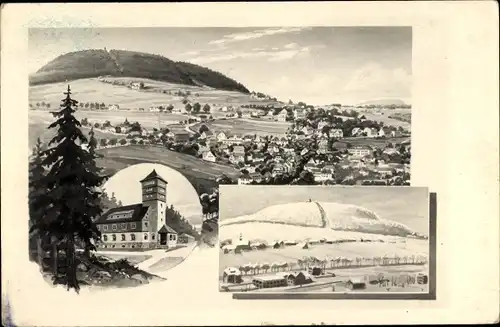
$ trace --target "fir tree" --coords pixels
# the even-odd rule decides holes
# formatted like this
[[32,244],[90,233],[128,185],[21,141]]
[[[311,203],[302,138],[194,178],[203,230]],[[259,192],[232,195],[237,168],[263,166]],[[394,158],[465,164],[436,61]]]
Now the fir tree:
[[48,229],[43,213],[46,208],[47,202],[45,195],[46,188],[42,185],[45,174],[45,170],[42,164],[43,157],[42,156],[42,144],[39,137],[32,154],[29,166],[29,193],[28,197],[29,207],[29,228],[30,240],[36,239],[37,245],[37,261],[41,266],[42,262],[41,254],[42,240],[46,235]]
[[[69,85],[65,99],[62,100],[61,110],[52,113],[56,119],[48,128],[57,128],[57,133],[49,144],[49,148],[42,153],[46,156],[41,163],[50,169],[44,179],[44,184],[47,188],[46,195],[49,208],[44,212],[50,222],[49,229],[51,234],[56,236],[60,242],[64,244],[67,262],[67,268],[61,282],[67,285],[68,289],[73,288],[78,292],[79,286],[76,276],[75,253],[75,240],[84,243],[86,250],[95,249],[93,242],[98,240],[99,234],[92,220],[102,213],[99,188],[106,179],[100,174],[100,170],[96,165],[95,145],[92,141],[93,135],[91,135],[91,142],[87,142],[87,138],[80,129],[81,125],[74,115],[78,102],[71,98],[71,93]],[[88,144],[87,150],[82,146]]]

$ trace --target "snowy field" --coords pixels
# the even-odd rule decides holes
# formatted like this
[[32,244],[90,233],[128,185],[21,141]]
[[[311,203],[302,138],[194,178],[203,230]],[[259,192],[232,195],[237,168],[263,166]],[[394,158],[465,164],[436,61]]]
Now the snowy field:
[[[277,240],[277,235],[280,235],[279,239],[296,240],[304,240],[308,238],[320,239],[337,240],[341,237],[347,237],[356,239],[365,238],[361,233],[366,233],[368,239],[378,239],[375,234],[398,236],[406,236],[413,233],[408,227],[400,223],[382,219],[374,212],[365,208],[348,204],[321,202],[294,202],[296,203],[283,204],[270,206],[259,211],[254,214],[225,219],[220,222],[221,230],[221,239],[230,238],[243,233],[246,239],[263,239],[267,241]],[[339,230],[345,233],[339,234]],[[308,227],[303,228],[297,226]]]

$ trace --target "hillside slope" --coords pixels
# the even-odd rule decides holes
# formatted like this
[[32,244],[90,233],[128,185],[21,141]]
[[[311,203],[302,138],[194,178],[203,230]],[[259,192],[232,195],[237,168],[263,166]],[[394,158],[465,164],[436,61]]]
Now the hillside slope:
[[183,62],[176,62],[162,56],[139,52],[120,50],[113,50],[95,49],[66,53],[49,62],[34,74],[30,76],[30,85],[36,85],[62,82],[85,78],[93,78],[101,76],[147,78],[158,81],[195,86],[200,84],[220,90],[237,91],[244,93],[250,93],[246,87],[234,80],[229,78],[222,74],[200,66]]
[[293,203],[270,206],[259,211],[254,214],[224,220],[219,223],[220,227],[232,226],[240,225],[240,228],[260,230],[265,229],[265,225],[276,225],[283,230],[293,226],[308,227],[302,231],[309,234],[324,233],[330,234],[325,230],[331,230],[339,232],[350,232],[402,237],[414,236],[419,238],[423,237],[406,226],[398,222],[382,219],[374,212],[368,209],[354,205],[325,202],[299,202]]

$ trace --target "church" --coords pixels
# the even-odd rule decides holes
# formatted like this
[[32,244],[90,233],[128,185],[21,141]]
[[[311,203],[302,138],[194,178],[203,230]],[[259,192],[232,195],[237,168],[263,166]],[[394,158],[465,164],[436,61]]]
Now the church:
[[154,249],[165,249],[177,246],[178,236],[176,231],[168,225],[165,214],[167,207],[166,199],[167,195],[167,181],[160,176],[154,169],[153,171],[140,181],[142,189],[142,202],[140,203],[114,208],[109,210],[95,221],[97,228],[101,233],[101,241],[98,245],[98,249],[115,250],[137,250],[142,251]]

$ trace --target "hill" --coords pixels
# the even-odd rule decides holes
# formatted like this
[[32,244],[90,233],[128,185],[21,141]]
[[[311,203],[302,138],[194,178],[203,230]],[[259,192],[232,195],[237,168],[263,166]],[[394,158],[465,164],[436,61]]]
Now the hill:
[[[264,230],[274,225],[283,230],[282,235],[288,235],[284,233],[285,229],[295,230],[295,227],[306,227],[301,232],[313,235],[331,235],[330,231],[368,234],[401,237],[406,237],[411,236],[421,238],[425,237],[413,231],[403,224],[378,217],[376,213],[368,209],[353,205],[336,203],[322,202],[299,202],[283,205],[276,205],[265,208],[253,214],[225,220],[219,222],[220,228],[231,227],[228,229],[238,228],[237,225],[241,228],[246,225],[245,231],[250,229],[259,230]],[[259,235],[254,235],[257,239]]]
[[173,61],[163,56],[145,53],[121,50],[113,50],[96,49],[92,50],[85,50],[67,53],[59,56],[45,65],[30,77],[30,85],[37,85],[62,82],[86,78],[93,78],[101,76],[146,78],[159,81],[185,85],[197,86],[201,84],[216,89],[249,93],[248,89],[238,82],[210,69],[193,64]]
[[373,105],[379,105],[383,106],[394,105],[405,105],[407,104],[403,101],[399,99],[381,99],[377,100],[374,100],[362,102],[363,103],[358,104],[358,106]]

